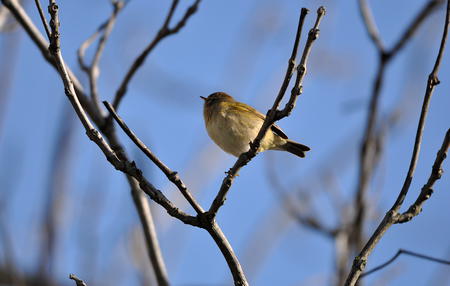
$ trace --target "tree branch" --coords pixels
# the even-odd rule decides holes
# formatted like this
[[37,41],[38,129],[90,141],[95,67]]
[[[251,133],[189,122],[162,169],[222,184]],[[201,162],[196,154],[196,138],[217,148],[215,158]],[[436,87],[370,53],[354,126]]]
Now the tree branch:
[[87,286],[87,285],[84,281],[80,279],[74,274],[70,274],[69,277],[69,279],[74,280],[76,282],[76,286]]
[[281,112],[277,109],[282,99],[292,77],[295,65],[295,58],[298,48],[298,43],[305,17],[309,10],[303,8],[299,18],[299,23],[293,49],[292,54],[288,62],[288,66],[283,83],[271,109],[269,110],[264,122],[257,136],[254,141],[250,143],[250,150],[241,154],[231,169],[227,173],[227,175],[224,179],[217,195],[211,205],[208,212],[211,217],[215,217],[219,209],[224,203],[228,192],[239,170],[253,159],[258,152],[260,142],[269,128],[276,121],[288,115],[292,109],[296,98],[302,92],[301,85],[303,78],[306,73],[306,63],[308,58],[312,43],[317,39],[319,32],[318,26],[325,13],[325,7],[320,7],[317,12],[317,19],[314,26],[309,32],[307,41],[303,52],[302,61],[297,69],[297,75],[296,84],[292,90],[289,102]]
[[[93,104],[97,110],[97,112],[101,114],[100,102],[98,94],[97,83],[97,79],[100,73],[99,62],[105,46],[110,34],[111,33],[118,15],[120,11],[124,8],[127,2],[119,1],[112,1],[113,9],[111,16],[102,24],[98,27],[97,31],[84,42],[82,44],[78,50],[77,54],[78,56],[78,61],[82,70],[85,71],[88,76],[89,80],[90,91],[91,97]],[[103,33],[99,40],[94,56],[90,65],[87,65],[84,61],[84,55],[86,50],[93,42],[102,31]]]
[[378,67],[374,82],[370,99],[369,108],[360,151],[358,175],[358,180],[356,190],[356,196],[354,205],[356,209],[353,224],[350,242],[359,250],[363,247],[363,226],[365,219],[366,206],[365,197],[370,179],[378,161],[380,153],[375,150],[383,147],[377,146],[378,138],[376,132],[376,125],[378,113],[379,100],[384,80],[384,76],[387,65],[398,53],[411,38],[425,20],[435,9],[438,5],[442,3],[442,0],[430,0],[420,11],[396,43],[393,48],[387,50],[382,43],[372,16],[370,9],[365,0],[359,0],[361,14],[367,30],[367,32],[378,50],[379,60]]
[[67,72],[62,56],[59,45],[59,28],[58,7],[54,0],[50,0],[49,11],[52,17],[50,24],[52,30],[51,42],[49,50],[55,58],[55,61],[64,84],[65,92],[84,127],[87,135],[102,151],[110,163],[117,169],[133,177],[138,181],[141,188],[145,192],[156,202],[164,207],[169,214],[179,219],[187,224],[198,225],[197,218],[186,214],[177,208],[157,189],[142,176],[142,172],[136,167],[135,163],[119,159],[118,155],[113,150],[94,127],[87,117],[78,99],[72,82]]
[[[40,50],[45,59],[59,72],[61,77],[64,76],[59,70],[55,60],[48,48],[48,44],[33,23],[17,0],[1,0],[4,4],[11,12]],[[113,148],[103,144],[102,139],[97,130],[90,130],[86,133],[91,140],[97,140],[98,145],[111,163],[118,169],[121,164],[120,160],[124,159],[127,163],[131,166],[123,149],[115,133],[113,128],[105,128],[102,130]],[[82,87],[80,83],[67,66],[66,69],[70,77],[70,81],[74,86],[76,94],[82,105],[97,126],[104,126],[104,119],[100,113],[94,107],[89,99],[85,95]],[[179,218],[186,223],[196,223],[195,217],[190,217],[180,211],[169,201],[162,194],[162,193],[146,181],[141,180],[140,185],[144,185],[149,196],[156,199],[166,209],[168,213]],[[151,218],[140,212],[139,214],[146,239],[153,236],[147,231],[152,223]],[[138,197],[135,196],[134,199],[138,213],[142,207],[148,207],[148,202],[140,196]],[[134,178],[128,174],[125,174],[132,190],[136,188],[136,182]],[[157,271],[164,268],[163,266],[152,265],[157,276]],[[147,247],[150,247],[156,243],[151,241],[147,241]],[[148,249],[149,253],[160,251],[158,250]],[[138,174],[140,170],[131,170]],[[114,151],[111,154],[111,148]]]
[[417,253],[412,251],[401,249],[399,249],[395,255],[390,259],[386,262],[372,269],[361,274],[361,278],[367,276],[376,272],[387,266],[393,262],[402,254],[403,254],[415,257],[426,260],[435,262],[437,263],[450,265],[450,261],[436,258],[430,256]]
[[50,29],[49,27],[46,19],[41,5],[39,0],[35,0],[35,4],[39,13],[40,17],[44,27],[47,37],[50,38]]
[[[41,52],[45,60],[48,62],[59,72],[55,60],[52,56],[48,49],[49,44],[44,38],[27,14],[21,5],[17,0],[0,0],[9,10],[24,29],[33,42],[34,42]],[[100,115],[96,113],[93,106],[89,99],[85,94],[82,86],[80,82],[69,68],[66,68],[71,80],[72,80],[74,87],[77,92],[78,99],[84,107],[91,117],[97,124],[102,125],[104,119]]]
[[423,186],[419,195],[415,202],[409,207],[407,211],[399,215],[395,223],[402,223],[407,222],[416,216],[422,211],[422,207],[426,200],[430,198],[433,192],[433,186],[436,181],[440,179],[443,173],[442,166],[443,162],[447,156],[448,151],[450,143],[450,129],[448,129],[445,136],[441,147],[437,154],[435,161],[432,167],[432,171],[428,180],[426,184]]
[[124,121],[118,115],[110,103],[104,101],[103,103],[113,117],[122,129],[136,145],[166,176],[180,191],[196,212],[199,215],[205,212],[203,209],[198,203],[192,195],[184,183],[180,178],[177,172],[173,171],[160,160],[153,153],[128,127]]
[[408,172],[401,190],[396,201],[389,211],[385,216],[360,253],[355,259],[350,272],[347,278],[345,285],[355,285],[365,267],[368,257],[371,253],[376,245],[392,224],[396,223],[399,217],[398,212],[406,196],[409,189],[416,166],[422,138],[425,121],[429,106],[430,100],[436,86],[439,82],[437,75],[447,40],[448,28],[450,22],[449,18],[450,10],[450,0],[448,0],[447,3],[446,14],[443,33],[439,50],[433,69],[429,76],[417,130],[412,156]]
[[173,171],[154,155],[152,151],[130,130],[126,124],[117,114],[111,104],[105,101],[103,101],[105,106],[123,130],[129,137],[140,149],[167,177],[180,191],[197,213],[199,221],[198,227],[206,229],[218,246],[226,260],[233,277],[235,285],[248,285],[244,273],[238,260],[230,244],[215,220],[210,220],[205,212],[192,195],[184,183],[179,177],[178,173]]
[[146,242],[151,244],[146,247],[156,278],[158,286],[169,286],[169,281],[168,276],[166,268],[159,244],[156,231],[153,220],[149,205],[146,198],[141,190],[135,180],[133,180],[132,189],[131,191],[133,200],[136,206],[138,214],[140,218]]
[[102,138],[98,131],[92,125],[89,120],[85,115],[82,107],[77,100],[76,94],[72,83],[65,69],[64,61],[60,52],[58,7],[54,0],[50,0],[49,10],[51,18],[50,26],[52,30],[50,43],[50,51],[56,59],[56,63],[60,72],[65,88],[66,94],[71,102],[86,130],[87,136],[97,144],[106,156],[109,162],[117,169],[131,176],[137,180],[141,189],[145,192],[156,202],[164,207],[169,214],[177,218],[187,224],[204,228],[209,232],[222,252],[228,264],[233,276],[236,285],[248,285],[240,265],[230,245],[215,221],[208,220],[204,220],[203,216],[193,217],[186,214],[174,206],[160,191],[155,188],[143,177],[142,173],[136,166],[134,162],[127,161],[125,156],[120,152],[116,155],[112,149]]
[[372,14],[371,10],[368,5],[367,0],[360,0],[358,1],[359,5],[359,9],[360,13],[361,16],[367,32],[374,45],[376,46],[379,51],[384,51],[385,49],[384,45],[380,37],[379,32]]
[[177,24],[172,28],[169,27],[171,19],[178,4],[179,0],[173,0],[171,7],[168,13],[163,25],[153,39],[148,45],[135,60],[132,64],[125,76],[117,91],[112,105],[117,110],[120,103],[127,91],[128,85],[131,80],[137,71],[142,65],[149,54],[163,39],[173,34],[175,34],[183,27],[184,27],[190,17],[197,11],[199,4],[201,0],[196,0],[185,12],[183,16]]
[[436,9],[440,5],[444,3],[444,0],[429,0],[424,6],[412,21],[411,23],[396,43],[387,53],[390,56],[397,54],[413,36],[418,29],[422,24]]

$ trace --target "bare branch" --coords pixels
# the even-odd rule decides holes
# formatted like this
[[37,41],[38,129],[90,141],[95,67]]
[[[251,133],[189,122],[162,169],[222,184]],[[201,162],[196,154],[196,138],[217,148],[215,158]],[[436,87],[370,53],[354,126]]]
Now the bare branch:
[[39,255],[38,257],[39,273],[43,274],[45,273],[49,278],[54,269],[55,255],[56,244],[57,245],[61,228],[60,219],[62,216],[61,212],[64,208],[64,204],[68,189],[68,178],[70,177],[69,168],[71,160],[71,151],[73,140],[73,129],[75,121],[73,117],[73,112],[69,105],[63,105],[61,113],[61,117],[58,121],[58,125],[57,136],[51,152],[50,167],[47,173],[46,192],[46,199],[44,205],[44,211],[42,224],[43,234]]
[[65,87],[66,94],[72,104],[84,126],[88,137],[98,145],[105,155],[110,163],[117,169],[135,178],[139,183],[140,188],[145,192],[156,202],[164,207],[169,214],[188,224],[206,229],[211,235],[226,259],[236,285],[249,285],[245,277],[239,262],[226,238],[217,224],[214,220],[205,220],[203,215],[197,217],[189,216],[177,208],[158,190],[144,178],[141,171],[136,167],[135,163],[127,161],[125,156],[119,152],[117,156],[112,149],[103,139],[99,133],[92,125],[84,113],[82,107],[77,100],[76,94],[72,83],[66,71],[59,44],[59,28],[58,7],[54,0],[50,0],[49,10],[51,17],[50,27],[52,28],[50,50],[55,59]]
[[408,172],[403,185],[401,192],[398,197],[393,209],[396,211],[400,208],[408,191],[414,173],[418,158],[423,132],[425,126],[425,122],[428,111],[430,101],[436,85],[438,85],[440,82],[438,78],[438,73],[439,69],[446,43],[447,39],[448,31],[448,27],[450,22],[449,18],[450,10],[450,0],[448,1],[446,16],[444,29],[442,38],[439,50],[433,69],[428,78],[424,101],[423,103],[416,136],[413,152]]
[[[41,52],[46,61],[48,62],[59,72],[57,65],[55,60],[51,54],[48,48],[49,44],[44,38],[21,5],[17,0],[0,0],[9,10],[24,29],[33,42],[34,42]],[[77,93],[78,99],[89,114],[92,119],[99,125],[103,125],[104,119],[95,111],[93,106],[88,97],[86,97],[82,86],[80,82],[69,68],[66,68],[72,82]]]
[[[307,41],[299,64],[296,69],[297,71],[297,75],[296,80],[294,86],[291,91],[291,95],[283,110],[277,111],[275,117],[275,121],[279,120],[285,117],[289,116],[295,106],[296,101],[298,97],[302,92],[302,87],[303,81],[307,71],[307,66],[306,66],[311,50],[313,42],[319,37],[319,32],[320,32],[318,28],[322,19],[325,14],[325,7],[320,7],[317,12],[318,14],[316,21],[312,29],[309,31]],[[278,103],[276,107],[278,109]]]
[[367,276],[376,272],[387,266],[393,262],[402,254],[408,255],[414,257],[442,264],[450,265],[450,260],[445,260],[436,258],[426,255],[417,253],[412,251],[401,249],[399,249],[395,255],[390,259],[386,262],[372,269],[361,274],[361,278]]
[[132,196],[137,209],[138,214],[140,218],[146,240],[144,240],[152,245],[147,246],[148,255],[152,264],[156,278],[158,286],[169,286],[169,281],[168,276],[166,268],[159,244],[156,231],[153,220],[149,205],[148,203],[142,203],[147,201],[143,193],[140,189],[139,186],[135,180],[133,180],[132,189]]
[[376,78],[373,85],[372,94],[370,98],[369,109],[360,150],[358,176],[356,192],[354,205],[356,210],[352,230],[352,234],[349,241],[354,244],[357,249],[362,248],[363,239],[362,228],[365,218],[366,206],[365,195],[368,188],[369,181],[375,167],[377,161],[375,156],[376,152],[376,146],[375,129],[378,114],[379,100],[383,83],[384,76],[386,65],[386,61],[382,61],[380,57]]
[[425,121],[429,106],[430,100],[436,86],[439,82],[437,75],[446,43],[447,39],[448,29],[450,22],[450,0],[448,0],[447,3],[446,14],[443,33],[439,50],[433,69],[428,78],[428,80],[421,112],[416,135],[412,156],[410,163],[409,169],[402,188],[396,201],[387,213],[360,253],[355,259],[350,272],[347,278],[345,285],[355,285],[365,267],[368,257],[371,253],[376,245],[390,226],[398,220],[399,216],[398,212],[403,203],[409,189],[416,166],[421,144]]
[[388,55],[391,56],[397,54],[412,37],[425,20],[435,11],[437,7],[444,3],[444,0],[429,0],[412,21],[405,31],[394,46],[388,51]]
[[379,34],[379,32],[372,14],[371,10],[368,5],[367,0],[360,0],[358,1],[359,5],[359,10],[368,34],[370,38],[379,51],[384,51],[385,49]]
[[192,195],[186,186],[180,178],[177,172],[173,171],[154,155],[152,151],[135,135],[133,131],[130,130],[126,124],[118,115],[110,103],[103,101],[105,106],[116,121],[123,130],[136,145],[166,176],[180,191],[182,194],[198,214],[199,215],[205,212],[203,209],[198,203]]
[[[287,105],[281,112],[277,109],[283,97],[288,85],[294,69],[295,63],[294,57],[298,48],[297,35],[296,39],[291,57],[288,63],[288,68],[279,93],[272,107],[269,111],[261,128],[257,136],[254,141],[250,143],[250,150],[240,155],[239,157],[233,166],[227,173],[227,175],[224,179],[217,195],[211,205],[208,212],[211,217],[214,217],[219,209],[224,203],[228,192],[239,170],[254,158],[258,152],[260,142],[269,128],[276,121],[289,114],[291,105]],[[312,43],[318,38],[318,26],[325,13],[325,7],[320,7],[317,12],[317,19],[315,24],[309,33],[307,42],[303,53],[301,66],[306,65]],[[290,101],[294,97],[293,101],[295,102],[295,98],[302,92],[300,86],[306,72],[306,68],[297,69],[296,85],[293,89]],[[307,13],[307,9],[302,9],[300,16],[297,34],[301,33],[302,26]]]
[[241,266],[230,244],[220,228],[214,219],[210,225],[208,220],[204,222],[205,228],[214,240],[225,258],[229,268],[230,268],[233,278],[235,286],[247,286],[249,285],[246,279],[245,275]]
[[396,223],[402,223],[410,221],[414,217],[418,215],[422,210],[422,206],[431,196],[433,192],[432,188],[435,182],[440,179],[443,173],[442,166],[443,162],[447,156],[447,154],[450,144],[450,129],[448,129],[445,136],[441,147],[437,154],[435,161],[432,167],[432,171],[429,178],[427,182],[423,187],[418,197],[414,203],[410,206],[408,210],[400,215],[397,219]]
[[77,98],[74,86],[67,72],[62,56],[59,45],[59,28],[58,7],[54,0],[50,0],[49,11],[52,17],[50,24],[52,30],[51,37],[50,51],[55,58],[56,63],[65,87],[65,92],[77,114],[85,129],[87,135],[93,142],[97,144],[104,154],[109,162],[117,169],[133,177],[138,181],[141,188],[145,192],[156,202],[164,207],[169,214],[179,219],[185,223],[193,225],[198,225],[197,218],[186,214],[177,208],[157,189],[142,176],[142,172],[136,167],[135,163],[119,159],[118,155],[113,150],[94,127],[87,117]]
[[420,26],[443,0],[430,0],[420,11],[391,50],[387,51],[382,43],[371,14],[370,9],[365,0],[359,0],[360,8],[367,31],[378,49],[379,59],[378,67],[374,82],[372,89],[365,128],[360,151],[357,188],[354,205],[356,210],[352,229],[353,231],[350,241],[358,250],[362,248],[364,240],[363,235],[363,226],[365,219],[366,206],[365,197],[370,179],[377,163],[380,155],[377,149],[382,148],[382,144],[377,146],[377,142],[381,142],[375,131],[377,120],[380,94],[384,81],[385,72],[387,65],[398,53],[405,44],[409,41]]
[[50,37],[50,29],[47,22],[46,18],[45,18],[43,10],[39,0],[35,0],[35,4],[37,8],[42,22],[45,29],[46,34],[49,39]]
[[248,285],[245,276],[238,260],[231,246],[220,228],[215,221],[210,219],[203,209],[198,203],[180,178],[177,173],[173,171],[157,158],[145,144],[132,132],[121,118],[117,114],[111,104],[105,101],[104,104],[119,125],[130,138],[153,163],[162,171],[173,184],[177,186],[180,191],[197,213],[199,219],[199,223],[198,227],[203,228],[209,232],[224,256],[232,273],[236,285]]
[[178,4],[179,0],[173,0],[171,7],[163,25],[153,39],[149,44],[141,53],[135,60],[132,64],[124,78],[117,91],[113,103],[113,107],[117,110],[121,101],[127,90],[129,83],[137,71],[142,65],[149,54],[163,39],[171,35],[176,33],[183,27],[184,27],[188,20],[197,10],[199,4],[201,0],[196,0],[185,12],[183,16],[173,29],[169,27],[171,19]]
[[[34,25],[20,4],[17,0],[1,0],[4,4],[11,12],[22,26],[40,50],[47,61],[60,72],[61,77],[65,76],[60,71],[53,56],[48,49],[48,44]],[[123,159],[131,168],[128,169],[137,175],[142,174],[139,170],[127,160],[126,155],[118,140],[113,128],[104,128],[102,130],[110,143],[112,148],[104,144],[103,140],[97,130],[88,129],[87,136],[97,142],[109,161],[117,168],[123,166],[120,161]],[[140,184],[145,190],[148,195],[164,206],[168,213],[179,218],[186,223],[196,224],[196,219],[185,214],[177,208],[158,190],[147,181],[141,178]],[[98,126],[104,126],[104,119],[98,110],[94,107],[89,99],[85,95],[82,87],[80,83],[67,66],[66,69],[70,77],[70,81],[74,86],[76,94],[84,109]],[[139,213],[145,234],[146,238],[152,237],[150,233],[146,233],[152,223],[151,218],[147,216],[143,213]],[[144,207],[148,207],[148,202],[140,196],[134,198],[138,212]],[[131,175],[127,174],[127,179],[132,189],[135,189],[136,181]],[[158,269],[164,268],[157,265],[152,266],[158,276]],[[155,244],[151,241],[147,241],[147,248]],[[158,250],[149,249],[149,252],[157,252]],[[115,151],[112,154],[111,149]]]
[[[288,191],[283,191],[280,183],[275,174],[275,170],[270,170],[270,167],[274,165],[270,162],[267,166],[267,177],[269,181],[272,185],[274,192],[278,197],[281,205],[285,212],[293,219],[303,226],[307,228],[325,236],[329,238],[333,238],[339,233],[339,229],[330,228],[324,225],[322,221],[318,219],[317,215],[315,213],[307,214],[302,208],[297,206],[294,202],[294,197],[286,192]],[[309,202],[308,198],[302,198],[302,202],[306,200],[305,205]]]
[[76,282],[76,286],[87,286],[87,285],[84,281],[80,279],[74,274],[70,274],[69,277],[69,279],[74,280]]
[[[125,6],[129,2],[117,1],[112,2],[113,7],[113,11],[110,17],[102,24],[98,28],[94,34],[89,37],[86,41],[82,43],[77,53],[78,57],[78,61],[82,70],[86,72],[88,76],[89,80],[90,91],[91,97],[93,104],[97,110],[97,112],[101,114],[100,102],[97,87],[97,79],[100,73],[99,65],[100,59],[107,41],[115,23],[118,14]],[[94,56],[90,65],[87,65],[84,61],[84,55],[86,50],[93,42],[102,31],[103,33],[99,40]]]

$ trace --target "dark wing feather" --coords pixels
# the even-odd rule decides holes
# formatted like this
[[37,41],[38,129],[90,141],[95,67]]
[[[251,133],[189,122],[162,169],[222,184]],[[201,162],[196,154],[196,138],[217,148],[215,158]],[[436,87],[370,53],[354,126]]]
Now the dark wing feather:
[[281,129],[281,128],[274,124],[274,125],[271,126],[271,130],[277,135],[284,139],[288,139],[288,137]]

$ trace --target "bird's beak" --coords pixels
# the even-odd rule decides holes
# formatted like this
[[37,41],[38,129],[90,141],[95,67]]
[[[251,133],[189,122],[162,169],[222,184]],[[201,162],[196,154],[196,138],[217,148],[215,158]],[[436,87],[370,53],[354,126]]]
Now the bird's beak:
[[202,96],[200,96],[200,98],[206,101],[207,98]]

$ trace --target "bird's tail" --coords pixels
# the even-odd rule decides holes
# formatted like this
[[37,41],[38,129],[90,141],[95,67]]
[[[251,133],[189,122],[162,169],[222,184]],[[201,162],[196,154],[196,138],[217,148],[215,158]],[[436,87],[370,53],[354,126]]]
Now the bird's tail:
[[306,157],[305,156],[305,152],[309,151],[310,149],[309,147],[300,143],[287,139],[287,141],[285,145],[283,145],[283,149],[302,158]]

